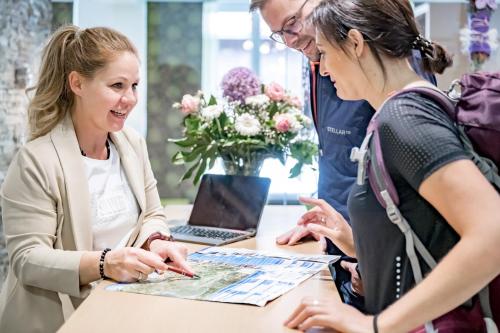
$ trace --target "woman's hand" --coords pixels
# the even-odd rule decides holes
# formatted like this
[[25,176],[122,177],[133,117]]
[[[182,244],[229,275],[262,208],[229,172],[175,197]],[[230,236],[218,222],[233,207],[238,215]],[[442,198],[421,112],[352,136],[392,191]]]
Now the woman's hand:
[[328,238],[346,254],[352,257],[356,257],[352,231],[350,226],[340,213],[339,213],[324,200],[322,199],[308,198],[300,197],[299,199],[302,203],[316,206],[304,214],[299,221],[297,225],[304,225],[311,232],[322,235]]
[[356,268],[357,268],[358,263],[354,263],[346,261],[341,261],[340,264],[343,269],[347,271],[351,274],[351,285],[352,291],[359,295],[364,296],[364,290],[362,281]]
[[373,332],[372,321],[372,317],[363,314],[353,307],[342,303],[339,299],[317,300],[307,296],[294,311],[289,318],[283,324],[289,328],[305,331],[313,327],[322,327],[334,329],[343,332],[357,332],[361,333],[369,332]]
[[193,269],[189,265],[186,260],[188,253],[188,249],[183,245],[175,242],[157,239],[151,242],[150,247],[150,251],[160,256],[163,260],[163,261],[167,260],[171,261],[171,265],[179,268],[189,273],[194,274]]
[[306,238],[311,237],[317,241],[319,241],[324,252],[326,249],[326,243],[324,238],[322,235],[312,232],[302,225],[296,227],[284,233],[276,238],[276,243],[279,245],[285,245],[292,246],[298,244]]
[[105,257],[104,268],[104,274],[108,277],[116,281],[123,282],[134,282],[134,281],[146,279],[149,274],[156,270],[161,271],[167,270],[167,266],[161,256],[152,252],[137,248],[129,247],[109,251]]

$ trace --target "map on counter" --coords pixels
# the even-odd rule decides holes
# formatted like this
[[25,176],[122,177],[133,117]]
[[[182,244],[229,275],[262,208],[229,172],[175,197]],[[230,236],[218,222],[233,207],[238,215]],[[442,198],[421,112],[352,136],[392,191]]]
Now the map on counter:
[[315,256],[274,254],[244,249],[211,247],[189,255],[188,261],[200,279],[193,279],[168,271],[162,274],[151,273],[146,281],[131,283],[119,283],[108,286],[105,290],[128,292],[171,297],[220,302],[251,304],[261,306],[287,292],[322,269],[330,260],[338,260],[339,256],[321,255]]

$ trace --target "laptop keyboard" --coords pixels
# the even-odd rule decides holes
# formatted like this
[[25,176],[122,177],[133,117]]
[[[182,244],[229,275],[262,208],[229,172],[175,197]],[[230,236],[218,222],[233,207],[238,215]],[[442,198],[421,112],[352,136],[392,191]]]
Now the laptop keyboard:
[[200,227],[194,227],[187,225],[178,226],[171,228],[171,231],[180,234],[186,234],[195,236],[200,237],[208,238],[225,240],[236,237],[242,235],[241,233],[232,232],[228,231],[224,231],[211,229],[207,229]]

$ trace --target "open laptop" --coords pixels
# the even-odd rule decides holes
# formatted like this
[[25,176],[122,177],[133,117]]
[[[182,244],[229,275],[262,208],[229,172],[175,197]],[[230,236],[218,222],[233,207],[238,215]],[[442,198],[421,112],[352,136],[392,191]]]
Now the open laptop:
[[221,245],[230,243],[255,236],[259,224],[263,209],[266,203],[271,179],[262,177],[205,174],[202,178],[189,220],[186,225],[175,226],[170,229],[174,240],[213,245]]

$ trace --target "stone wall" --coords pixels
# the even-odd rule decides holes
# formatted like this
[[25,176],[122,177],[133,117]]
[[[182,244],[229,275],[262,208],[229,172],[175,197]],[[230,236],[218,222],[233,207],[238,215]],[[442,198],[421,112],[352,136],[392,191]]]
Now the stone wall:
[[[26,140],[26,112],[28,101],[26,96],[25,89],[32,81],[33,74],[38,66],[39,53],[51,29],[52,7],[50,0],[0,0],[0,55],[0,184],[2,184],[8,167],[14,155],[18,149]],[[7,269],[8,263],[2,224],[0,214],[0,289],[3,283]]]
[[[189,180],[179,184],[180,178],[187,169],[183,166],[172,165],[171,158],[178,149],[174,144],[168,142],[168,138],[180,138],[182,131],[182,113],[172,107],[173,103],[181,100],[184,94],[195,94],[201,86],[202,48],[202,3],[176,2],[149,2],[148,7],[148,85],[147,108],[148,116],[147,144],[152,168],[158,182],[158,189],[161,198],[188,198],[193,199],[196,193],[195,188]],[[175,44],[175,51],[171,48]]]

